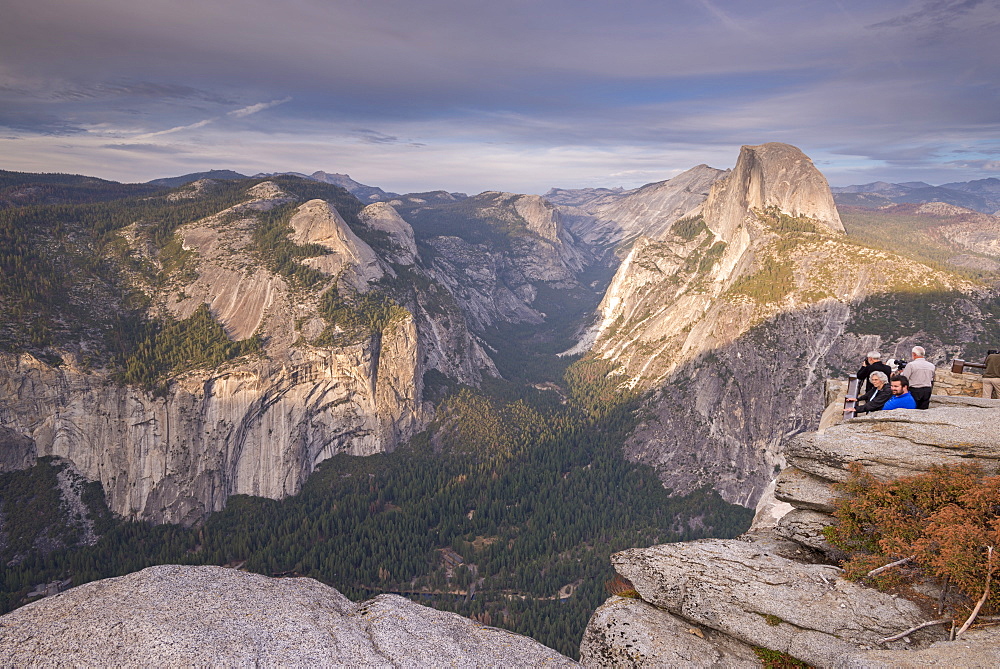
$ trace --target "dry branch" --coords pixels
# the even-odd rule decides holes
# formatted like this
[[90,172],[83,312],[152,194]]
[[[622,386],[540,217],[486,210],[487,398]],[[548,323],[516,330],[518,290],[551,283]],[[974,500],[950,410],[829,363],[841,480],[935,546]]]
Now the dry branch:
[[922,623],[898,634],[878,640],[878,644],[886,643],[898,640],[914,632],[927,627],[951,622],[952,618],[944,618]]
[[909,556],[904,558],[872,570],[865,575],[870,578],[875,576],[893,567],[902,565],[915,559],[916,556]]

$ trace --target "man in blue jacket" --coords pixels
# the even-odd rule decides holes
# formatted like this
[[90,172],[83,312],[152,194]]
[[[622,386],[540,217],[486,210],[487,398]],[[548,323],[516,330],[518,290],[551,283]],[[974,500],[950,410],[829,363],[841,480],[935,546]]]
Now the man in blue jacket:
[[890,385],[892,396],[883,406],[882,410],[890,410],[903,408],[910,409],[917,409],[916,401],[909,391],[909,381],[907,377],[902,375],[894,375],[890,381]]

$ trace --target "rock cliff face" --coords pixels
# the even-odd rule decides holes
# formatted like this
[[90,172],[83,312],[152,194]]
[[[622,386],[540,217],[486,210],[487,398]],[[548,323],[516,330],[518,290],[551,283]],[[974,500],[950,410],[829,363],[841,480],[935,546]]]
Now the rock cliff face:
[[384,203],[375,203],[364,208],[360,214],[361,220],[370,228],[386,234],[395,248],[388,255],[390,261],[409,266],[414,264],[418,253],[412,229],[391,205]]
[[430,248],[426,262],[432,276],[449,289],[475,332],[481,333],[499,324],[546,322],[547,313],[536,302],[540,292],[565,292],[583,289],[577,277],[594,261],[588,247],[580,243],[565,227],[559,209],[537,196],[495,192],[487,192],[454,202],[419,202],[401,210],[402,215],[413,227],[418,241]]
[[337,591],[310,578],[276,579],[219,567],[159,566],[125,576],[89,583],[24,607],[0,618],[0,650],[10,666],[67,665],[114,666],[139,665],[295,666],[576,666],[575,662],[529,638],[473,622],[458,615],[424,607],[396,595],[383,595],[357,604]]
[[[833,221],[789,213],[800,210],[802,202],[823,200],[822,194],[811,190],[820,180],[827,195],[825,180],[796,148],[744,147],[736,171],[714,182],[711,195],[702,208],[701,218],[679,230],[676,217],[652,238],[640,238],[620,266],[600,305],[594,353],[625,364],[633,383],[663,380],[672,363],[732,341],[751,325],[825,297],[848,300],[862,295],[860,286],[886,255],[845,244],[838,232],[844,231],[830,199]],[[784,179],[778,181],[779,192],[752,182],[763,174],[792,178],[802,172],[802,184],[791,185]],[[857,276],[833,274],[832,266],[846,262],[861,264]],[[792,262],[783,275],[759,273],[775,263]],[[740,286],[738,281],[750,276],[762,283],[782,281],[787,285]],[[790,190],[796,196],[786,202],[780,196]],[[778,209],[773,215],[762,215],[765,206]],[[917,270],[906,279],[918,280]],[[795,225],[785,221],[795,215]]]
[[329,250],[330,254],[304,259],[303,264],[317,269],[331,276],[341,276],[341,280],[346,281],[356,290],[363,292],[367,290],[370,283],[379,280],[384,274],[381,261],[372,249],[354,234],[336,209],[323,200],[312,200],[302,205],[292,217],[289,222],[293,232],[289,237],[291,241],[299,245],[317,244]]
[[856,419],[820,432],[801,434],[788,445],[788,457],[793,466],[780,472],[775,497],[792,505],[776,526],[762,523],[738,540],[707,540],[627,550],[612,557],[616,570],[632,582],[639,599],[611,598],[592,616],[580,649],[584,666],[681,663],[692,666],[756,665],[754,647],[785,653],[818,667],[949,666],[993,666],[1000,660],[996,632],[972,629],[961,641],[949,642],[944,626],[930,626],[895,641],[884,640],[933,618],[912,601],[844,580],[839,568],[825,563],[824,553],[836,557],[820,533],[832,520],[832,482],[846,479],[848,462],[859,462],[881,479],[926,471],[935,464],[978,461],[993,470],[1000,455],[1000,445],[985,428],[1000,418],[1000,401],[935,395],[929,411],[899,410]]
[[640,236],[655,240],[664,239],[675,221],[698,210],[708,196],[713,184],[728,173],[705,165],[699,165],[667,181],[648,184],[638,189],[619,194],[604,193],[602,197],[586,200],[576,207],[587,214],[582,216],[576,209],[570,209],[570,230],[584,242],[593,246],[607,248],[623,242],[628,243]]
[[[250,189],[247,200],[218,214],[182,225],[176,232],[187,254],[164,286],[143,285],[154,301],[152,308],[184,320],[204,303],[234,341],[262,335],[265,348],[260,354],[232,361],[215,370],[193,370],[173,379],[162,396],[113,382],[105,370],[85,368],[77,355],[65,354],[63,364],[55,368],[29,355],[0,354],[0,421],[8,448],[3,449],[2,466],[4,470],[29,466],[37,456],[55,455],[70,460],[85,477],[103,483],[111,510],[124,516],[158,522],[194,523],[222,507],[230,494],[248,494],[277,498],[295,493],[318,463],[340,452],[364,456],[393,449],[423,427],[429,416],[421,394],[424,371],[434,368],[462,382],[475,383],[483,372],[494,373],[493,364],[467,329],[466,320],[445,288],[426,277],[396,294],[404,308],[378,332],[337,345],[311,345],[329,327],[319,311],[320,293],[291,286],[288,279],[265,268],[251,243],[258,215],[295,200],[270,181]],[[359,219],[388,237],[386,261],[353,232],[338,211],[325,201],[313,200],[297,206],[289,220],[291,243],[318,246],[328,252],[301,261],[339,282],[342,289],[364,293],[394,271],[387,261],[414,260],[413,232],[388,204],[371,205]]]
[[[319,462],[340,452],[364,456],[393,448],[423,424],[418,339],[413,320],[408,318],[382,334],[381,352],[376,361],[371,348],[363,344],[340,349],[294,350],[285,360],[264,359],[242,362],[207,374],[194,371],[174,381],[166,397],[155,397],[137,388],[113,384],[101,373],[82,370],[72,362],[55,369],[27,355],[0,357],[0,393],[5,397],[0,413],[7,428],[31,440],[30,459],[50,454],[68,459],[88,478],[103,483],[111,510],[124,516],[159,522],[192,523],[221,508],[230,494],[248,494],[279,498],[294,493]],[[22,455],[6,452],[5,469],[18,468],[30,462]]]

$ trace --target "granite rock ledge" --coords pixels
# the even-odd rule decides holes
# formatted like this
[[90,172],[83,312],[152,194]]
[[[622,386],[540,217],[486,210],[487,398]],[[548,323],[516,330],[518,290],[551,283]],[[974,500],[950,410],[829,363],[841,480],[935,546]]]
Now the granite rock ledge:
[[929,411],[899,410],[854,420],[793,438],[785,454],[791,466],[779,473],[771,500],[763,500],[759,508],[774,507],[775,500],[790,504],[791,511],[774,523],[755,523],[753,530],[736,540],[705,540],[626,550],[611,557],[616,570],[631,581],[640,598],[611,597],[590,619],[581,647],[581,664],[593,667],[683,665],[688,666],[760,666],[754,647],[784,652],[815,667],[1000,666],[1000,634],[992,629],[970,629],[960,641],[948,641],[944,626],[924,628],[899,641],[880,644],[880,640],[931,619],[916,603],[844,579],[833,561],[839,556],[823,539],[822,529],[833,522],[834,483],[846,479],[848,464],[857,460],[882,480],[920,473],[937,464],[977,462],[987,471],[997,471],[1000,443],[991,429],[1000,422],[1000,401],[961,397],[934,397]]
[[288,666],[344,666],[415,667],[464,666],[577,666],[572,660],[527,637],[477,623],[456,614],[434,610],[394,595],[382,595],[361,603],[350,602],[343,594],[310,578],[271,578],[222,567],[156,566],[126,576],[88,583],[26,606],[0,617],[0,664],[7,666],[221,666],[233,667]]

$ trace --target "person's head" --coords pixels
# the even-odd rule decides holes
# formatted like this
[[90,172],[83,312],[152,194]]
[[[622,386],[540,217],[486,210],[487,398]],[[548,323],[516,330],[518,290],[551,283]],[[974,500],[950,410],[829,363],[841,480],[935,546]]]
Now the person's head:
[[876,362],[881,360],[881,356],[880,352],[876,351],[870,351],[867,355],[867,360],[869,364]]
[[909,382],[907,377],[902,375],[893,375],[890,385],[893,396],[899,396],[905,394],[909,391]]
[[991,349],[987,351],[987,356],[1000,353],[1000,351],[999,351],[995,349]]
[[913,359],[921,358],[925,358],[925,349],[920,346],[914,346],[911,351],[912,351],[912,355]]
[[880,389],[888,382],[888,378],[884,372],[878,371],[873,371],[869,378],[875,387]]

